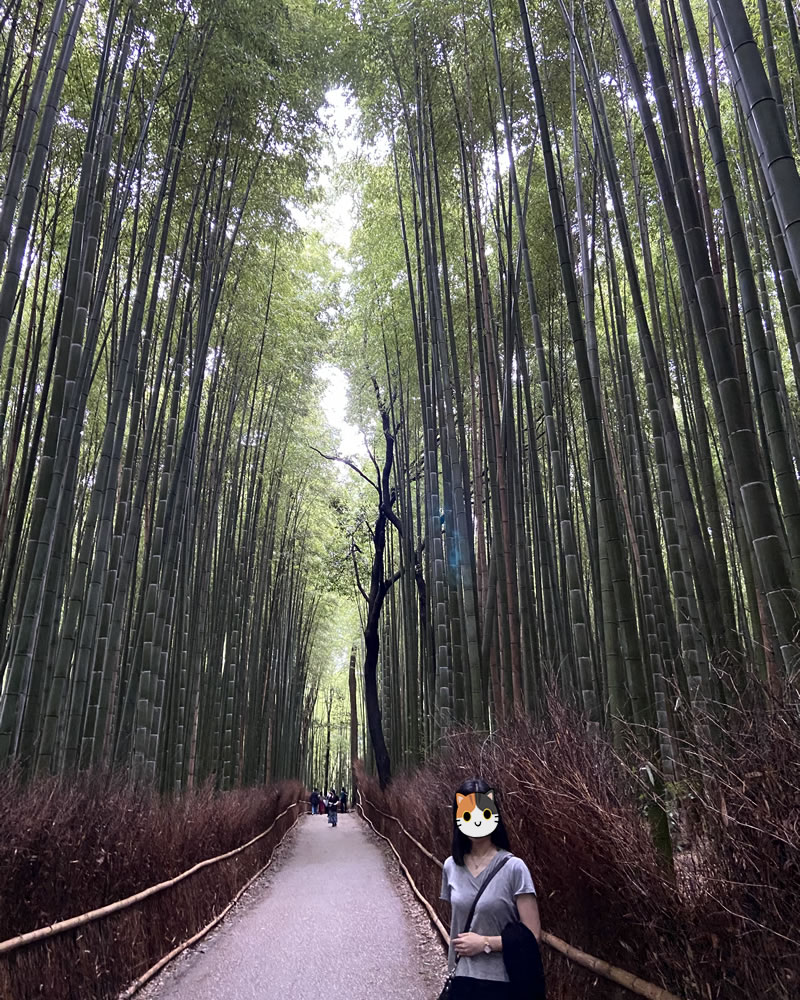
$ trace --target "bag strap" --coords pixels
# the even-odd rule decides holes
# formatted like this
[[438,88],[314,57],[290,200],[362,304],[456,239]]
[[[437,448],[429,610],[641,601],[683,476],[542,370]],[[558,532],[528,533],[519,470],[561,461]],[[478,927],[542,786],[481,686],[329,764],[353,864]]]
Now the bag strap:
[[[512,855],[507,854],[500,862],[486,879],[478,891],[473,901],[462,933],[466,933],[469,931],[476,907],[477,903],[481,896],[492,880],[499,872]],[[461,956],[456,955],[456,964]]]

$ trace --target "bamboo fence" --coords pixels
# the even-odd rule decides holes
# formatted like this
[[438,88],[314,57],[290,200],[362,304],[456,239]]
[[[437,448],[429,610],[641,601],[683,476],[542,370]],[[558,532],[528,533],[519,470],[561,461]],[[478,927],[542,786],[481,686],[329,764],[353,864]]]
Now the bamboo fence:
[[280,840],[273,849],[268,860],[240,889],[228,905],[197,933],[169,952],[138,978],[124,991],[120,995],[119,1000],[128,1000],[170,962],[186,949],[207,935],[216,925],[220,923],[247,890],[266,870],[272,863],[275,851],[285,838],[295,827],[303,814],[299,813],[294,822],[284,833]]
[[[540,940],[572,962],[625,988],[631,992],[651,1000],[683,1000],[676,995],[631,973],[570,945],[554,935],[543,930]],[[414,893],[424,906],[445,944],[449,946],[449,935],[432,905],[419,890],[391,839],[378,831],[364,810],[363,802],[380,814],[396,823],[406,837],[429,859],[441,869],[444,864],[433,855],[406,829],[398,818],[378,808],[357,788],[358,804],[362,816],[376,834],[388,843],[399,863]]]
[[305,803],[305,800],[298,800],[290,805],[279,814],[268,828],[243,845],[219,856],[202,861],[171,879],[166,880],[125,898],[68,919],[15,936],[0,943],[0,955],[6,954],[19,948],[87,924],[127,909],[148,898],[175,886],[200,870],[239,854],[268,835],[280,819],[293,808]]
[[101,907],[13,937],[0,942],[0,959],[18,950],[112,916],[133,907],[152,897],[176,886],[202,870],[218,864],[238,855],[264,840],[275,828],[278,823],[294,809],[298,811],[295,820],[282,834],[271,850],[265,864],[240,887],[228,904],[203,927],[182,943],[172,949],[118,994],[118,1000],[128,1000],[170,962],[186,949],[209,933],[230,911],[255,880],[265,872],[272,862],[276,850],[299,821],[304,813],[305,799],[300,799],[291,803],[277,815],[266,829],[238,847],[219,855],[201,861],[174,877]]

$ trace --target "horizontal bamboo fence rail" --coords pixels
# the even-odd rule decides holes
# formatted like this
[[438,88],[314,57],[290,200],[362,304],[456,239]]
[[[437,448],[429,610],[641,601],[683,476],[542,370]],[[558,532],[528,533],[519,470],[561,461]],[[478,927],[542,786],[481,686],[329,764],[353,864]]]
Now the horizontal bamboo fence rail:
[[0,942],[0,956],[22,947],[85,925],[126,909],[181,882],[200,870],[237,855],[268,835],[280,819],[292,809],[306,803],[304,799],[295,801],[280,813],[268,828],[245,844],[226,853],[200,862],[173,878],[164,881],[130,896],[77,916],[60,921],[48,926],[18,935]]
[[449,936],[447,932],[433,907],[420,891],[413,880],[400,855],[391,840],[383,834],[378,831],[363,809],[359,801],[358,806],[361,811],[363,817],[377,835],[386,841],[389,845],[397,859],[406,877],[413,892],[425,907],[432,921],[443,938],[449,945]]
[[[682,1000],[678,996],[629,972],[574,947],[549,932],[541,931],[541,941],[571,961],[649,1000]],[[444,941],[449,946],[449,935],[431,904],[419,890],[391,840],[377,830],[365,812],[362,802],[366,802],[369,807],[397,824],[405,835],[422,853],[442,869],[444,864],[408,832],[398,818],[381,810],[364,795],[359,787],[357,793],[359,801],[357,805],[363,817],[378,836],[387,842],[396,856],[413,891],[423,904]]]
[[408,839],[412,841],[419,850],[441,869],[443,869],[443,863],[437,858],[414,837],[409,832],[398,818],[384,812],[371,802],[364,796],[370,807],[385,817],[392,820],[397,824]]
[[275,851],[289,833],[298,823],[303,814],[299,813],[291,827],[287,829],[273,849],[268,860],[240,889],[228,905],[206,925],[202,929],[164,956],[120,994],[119,1000],[128,1000],[170,962],[185,950],[207,935],[228,913],[252,884],[265,872],[272,862]]

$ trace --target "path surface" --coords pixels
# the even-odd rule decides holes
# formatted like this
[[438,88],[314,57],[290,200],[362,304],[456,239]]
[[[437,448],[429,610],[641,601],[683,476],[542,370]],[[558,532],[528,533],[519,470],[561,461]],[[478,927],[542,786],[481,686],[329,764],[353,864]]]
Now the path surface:
[[[413,925],[421,919],[412,912],[399,884],[374,836],[357,816],[348,812],[333,829],[322,816],[306,816],[299,823],[270,881],[248,894],[216,931],[179,959],[144,995],[149,1000],[318,1000],[327,996],[359,1000],[431,1000],[438,995],[442,980],[434,975],[441,963],[440,948],[432,963],[426,961],[432,938]],[[328,986],[323,970],[334,970]]]

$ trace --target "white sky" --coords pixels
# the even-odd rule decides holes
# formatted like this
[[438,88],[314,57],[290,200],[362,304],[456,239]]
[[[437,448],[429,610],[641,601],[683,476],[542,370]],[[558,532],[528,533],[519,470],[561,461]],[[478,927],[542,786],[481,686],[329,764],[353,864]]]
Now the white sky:
[[[333,260],[347,273],[348,267],[346,256],[349,249],[354,222],[355,207],[352,194],[337,188],[335,176],[337,168],[350,158],[361,155],[373,163],[386,161],[389,154],[389,145],[385,139],[368,146],[363,143],[359,135],[360,114],[354,98],[342,87],[326,92],[326,103],[318,114],[330,130],[327,145],[321,157],[318,181],[324,195],[308,212],[295,205],[289,205],[296,223],[303,229],[317,230],[323,236]],[[349,378],[333,360],[316,365],[315,376],[326,384],[321,401],[323,414],[338,438],[338,454],[363,465],[368,458],[361,430],[347,420]],[[349,657],[351,634],[346,628],[342,634],[341,648],[332,657],[338,670],[344,669]],[[490,156],[483,161],[484,181],[490,200],[493,196],[494,157]],[[353,473],[341,463],[336,463],[339,480],[346,483]],[[499,154],[501,170],[506,170],[509,164],[502,144]]]
[[327,387],[322,398],[322,409],[329,425],[337,431],[339,436],[339,454],[345,457],[357,459],[366,456],[362,435],[356,426],[348,422],[346,415],[347,404],[348,378],[342,369],[333,364],[324,363],[317,366],[315,375],[327,381]]
[[335,190],[334,171],[344,162],[361,151],[362,145],[358,133],[360,115],[355,101],[344,88],[335,88],[326,93],[326,103],[319,111],[319,117],[331,132],[320,159],[320,171],[317,179],[325,194],[320,202],[307,211],[294,204],[290,206],[295,221],[302,227],[318,230],[335,251],[337,247],[346,251],[349,247],[353,223],[354,206],[352,197],[349,193]]
[[[349,249],[354,222],[355,207],[352,195],[338,187],[335,178],[336,169],[352,157],[363,156],[373,162],[383,162],[389,155],[389,145],[385,139],[366,146],[359,134],[360,114],[355,98],[344,88],[333,88],[326,93],[326,103],[319,111],[320,118],[329,130],[328,140],[320,158],[320,170],[317,180],[323,192],[322,198],[308,212],[296,205],[290,205],[293,217],[300,227],[319,231],[328,245],[331,256],[342,269],[349,270],[346,255]],[[367,457],[361,432],[346,417],[349,376],[334,363],[327,362],[317,366],[316,375],[328,382],[322,400],[322,408],[328,422],[339,434],[339,454],[359,460]],[[488,198],[493,201],[495,160],[491,152],[483,157],[483,180]],[[501,171],[508,171],[508,160],[501,128],[498,127],[500,144],[498,158]],[[523,182],[527,164],[524,159],[518,161],[518,171]]]
[[[329,246],[329,252],[340,267],[346,268],[345,254],[349,249],[354,220],[355,206],[350,192],[337,190],[334,177],[336,169],[349,158],[372,150],[366,150],[358,134],[360,115],[355,101],[344,88],[336,88],[326,92],[326,103],[319,112],[321,119],[331,131],[321,158],[321,166],[318,181],[323,191],[322,199],[307,212],[292,205],[292,213],[299,226],[319,231]],[[339,455],[356,459],[366,458],[363,439],[358,428],[347,420],[347,396],[349,379],[345,372],[333,362],[317,365],[316,375],[328,383],[322,399],[322,409],[329,424],[339,435]],[[343,478],[350,475],[342,465]]]

